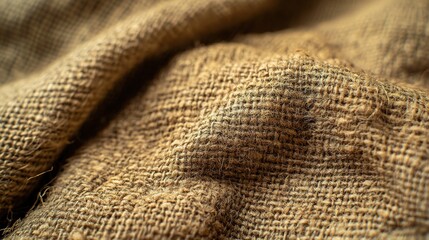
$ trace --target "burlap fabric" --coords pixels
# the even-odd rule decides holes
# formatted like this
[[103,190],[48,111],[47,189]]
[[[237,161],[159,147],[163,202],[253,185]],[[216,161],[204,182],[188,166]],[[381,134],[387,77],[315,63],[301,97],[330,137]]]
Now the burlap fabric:
[[[12,239],[256,239],[383,238],[425,239],[429,237],[429,84],[429,1],[382,0],[378,1],[316,1],[310,2],[262,0],[140,1],[53,1],[37,0],[30,3],[18,1],[0,2],[0,217],[4,219],[4,237]],[[17,217],[17,210],[29,205],[27,213]],[[84,141],[77,138],[86,131],[92,133]],[[52,171],[56,174],[45,182],[41,179]],[[103,127],[96,128],[105,118]]]

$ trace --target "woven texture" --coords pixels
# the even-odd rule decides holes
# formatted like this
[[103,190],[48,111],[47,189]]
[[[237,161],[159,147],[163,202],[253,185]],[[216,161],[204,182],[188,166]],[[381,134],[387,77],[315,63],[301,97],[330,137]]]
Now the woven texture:
[[[261,0],[174,1],[94,1],[37,1],[24,7],[19,2],[2,7],[0,31],[10,34],[0,36],[0,83],[0,218],[12,218],[18,207],[35,204],[24,217],[5,225],[4,236],[10,239],[248,239],[382,238],[426,239],[429,232],[429,2],[397,0],[363,1],[315,1],[303,6],[297,1],[281,2]],[[105,127],[95,133],[69,154],[60,155],[66,147],[73,145],[83,123],[90,124],[105,116],[94,114],[120,83],[138,81],[140,88],[126,87],[118,92],[129,99],[119,103],[120,111],[109,118]],[[151,62],[167,52],[173,56],[156,64],[159,69],[154,76],[145,75],[150,70],[142,62]],[[61,168],[45,187],[39,187],[42,177],[55,168]],[[30,203],[32,191],[41,197]],[[233,38],[222,32],[233,29]],[[34,20],[46,17],[37,27]]]

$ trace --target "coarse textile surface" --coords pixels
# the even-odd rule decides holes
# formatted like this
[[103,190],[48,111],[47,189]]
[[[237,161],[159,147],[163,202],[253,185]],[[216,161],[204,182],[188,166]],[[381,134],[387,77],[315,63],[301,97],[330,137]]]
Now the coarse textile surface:
[[429,0],[302,1],[256,0],[144,0],[104,1],[68,0],[48,1],[0,0],[0,220],[3,238],[12,239],[307,239],[325,238],[429,239]]

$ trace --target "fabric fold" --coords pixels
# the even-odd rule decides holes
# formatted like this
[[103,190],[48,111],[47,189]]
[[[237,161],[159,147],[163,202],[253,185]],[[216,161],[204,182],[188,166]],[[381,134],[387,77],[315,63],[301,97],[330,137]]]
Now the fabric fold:
[[[363,1],[323,0],[302,3],[292,0],[281,3],[273,0],[169,1],[94,2],[64,1],[50,4],[42,0],[36,0],[34,4],[18,10],[28,17],[15,16],[0,8],[1,30],[6,29],[12,38],[3,41],[0,76],[6,76],[0,86],[0,218],[5,218],[34,191],[43,191],[39,202],[23,216],[6,227],[2,236],[8,239],[334,239],[426,239],[429,235],[429,99],[428,93],[429,45],[429,2],[398,0]],[[117,86],[130,81],[141,81],[141,88],[127,85],[117,94],[128,97],[114,109],[104,125],[63,157],[55,177],[41,189],[34,189],[41,177],[51,169],[60,154],[88,118],[104,118],[92,112],[100,105],[108,103],[106,95],[116,93]],[[44,12],[48,14],[47,19],[58,19],[58,24],[47,24],[29,32],[34,41],[24,39],[10,27],[18,25],[21,32]],[[157,65],[155,59],[166,52],[175,52],[150,75],[144,74],[148,65],[140,66],[143,61]],[[213,36],[210,42],[199,43],[206,36]],[[131,77],[126,74],[137,68],[142,68]],[[222,31],[228,29],[235,31],[226,37]],[[239,29],[230,28],[242,22]],[[35,60],[39,50],[40,63]],[[73,9],[75,15],[66,12]]]
[[[150,57],[198,39],[206,34],[213,33],[244,20],[267,9],[273,1],[226,1],[193,1],[186,4],[181,1],[169,1],[160,3],[126,18],[82,45],[50,66],[44,71],[28,78],[9,83],[0,90],[0,95],[5,95],[5,99],[0,106],[1,135],[0,192],[0,211],[2,216],[15,205],[23,200],[36,183],[39,176],[50,169],[55,159],[88,115],[122,76],[129,71],[138,63]],[[10,89],[17,89],[14,93],[10,94]]]
[[427,105],[429,100],[424,93],[408,88],[401,88],[346,66],[315,58],[303,53],[275,54],[241,44],[218,44],[179,54],[155,79],[148,91],[140,94],[95,138],[77,152],[49,190],[49,197],[16,226],[10,237],[22,238],[39,237],[67,238],[76,234],[83,238],[95,239],[103,237],[112,238],[215,238],[234,239],[299,237],[365,237],[372,238],[424,236],[428,227],[426,210],[429,203],[427,196],[427,139],[429,133]]

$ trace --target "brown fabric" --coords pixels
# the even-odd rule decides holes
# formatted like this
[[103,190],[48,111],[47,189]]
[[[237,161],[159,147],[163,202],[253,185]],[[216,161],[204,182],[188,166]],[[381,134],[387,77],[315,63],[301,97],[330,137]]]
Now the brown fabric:
[[[387,238],[421,239],[429,237],[429,96],[429,2],[397,0],[363,1],[311,1],[304,5],[297,1],[237,0],[206,1],[38,1],[29,4],[18,1],[0,4],[0,125],[0,217],[6,219],[4,237],[12,239],[182,239]],[[105,126],[78,145],[78,136],[89,130],[81,124],[95,128],[110,113]],[[59,168],[58,172],[41,188],[43,176]],[[14,217],[21,207],[34,205],[24,216]],[[108,96],[112,96],[120,111],[115,113]],[[166,61],[155,60],[167,53],[174,55]],[[35,192],[39,196],[35,204],[31,197]]]

